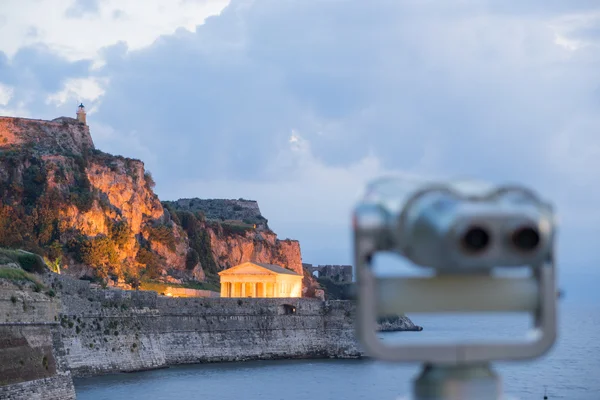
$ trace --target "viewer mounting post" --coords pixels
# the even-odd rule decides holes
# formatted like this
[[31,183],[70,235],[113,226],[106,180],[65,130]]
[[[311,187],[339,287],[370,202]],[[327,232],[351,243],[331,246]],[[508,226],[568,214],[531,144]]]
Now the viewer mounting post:
[[[404,181],[391,178],[378,180],[368,186],[367,194],[355,208],[353,214],[355,264],[357,270],[358,300],[357,333],[368,354],[377,359],[393,362],[422,362],[422,371],[413,384],[413,400],[499,400],[503,399],[501,383],[491,364],[496,361],[533,359],[546,353],[553,345],[557,336],[554,249],[555,225],[553,208],[529,189],[517,186],[495,186],[474,182],[432,183],[408,190]],[[533,332],[518,342],[395,345],[379,340],[376,328],[377,317],[413,313],[523,312],[533,316]],[[430,274],[423,277],[377,277],[373,267],[373,256],[379,252],[392,253],[402,257]],[[527,276],[498,276],[498,271],[524,269]]]

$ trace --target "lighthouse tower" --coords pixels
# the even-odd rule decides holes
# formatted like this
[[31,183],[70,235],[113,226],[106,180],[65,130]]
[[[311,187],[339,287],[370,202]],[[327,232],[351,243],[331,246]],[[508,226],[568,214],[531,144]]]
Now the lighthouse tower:
[[86,113],[84,105],[81,102],[77,109],[77,120],[85,125],[86,125]]

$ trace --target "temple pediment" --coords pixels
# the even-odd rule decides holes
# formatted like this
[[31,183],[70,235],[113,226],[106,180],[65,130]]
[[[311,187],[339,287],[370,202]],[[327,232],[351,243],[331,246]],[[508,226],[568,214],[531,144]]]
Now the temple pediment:
[[276,265],[250,262],[246,262],[223,271],[219,272],[219,276],[230,275],[295,275],[300,276],[293,271],[284,268]]

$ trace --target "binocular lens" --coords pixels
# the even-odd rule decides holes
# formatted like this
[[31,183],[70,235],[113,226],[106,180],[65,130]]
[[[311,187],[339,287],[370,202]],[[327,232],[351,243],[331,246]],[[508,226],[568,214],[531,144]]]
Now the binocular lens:
[[520,250],[525,251],[531,251],[537,248],[540,241],[540,237],[539,233],[536,228],[528,227],[524,227],[515,231],[512,236],[512,242],[515,247]]
[[462,240],[462,244],[465,249],[471,252],[478,252],[482,251],[486,248],[489,243],[490,239],[488,232],[484,229],[477,226],[475,226],[468,229],[463,236]]

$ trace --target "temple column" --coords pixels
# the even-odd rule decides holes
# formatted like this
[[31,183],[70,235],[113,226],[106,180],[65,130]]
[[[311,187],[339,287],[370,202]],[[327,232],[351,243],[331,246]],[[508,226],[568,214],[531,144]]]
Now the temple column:
[[241,297],[246,297],[246,284],[242,282],[241,285]]

